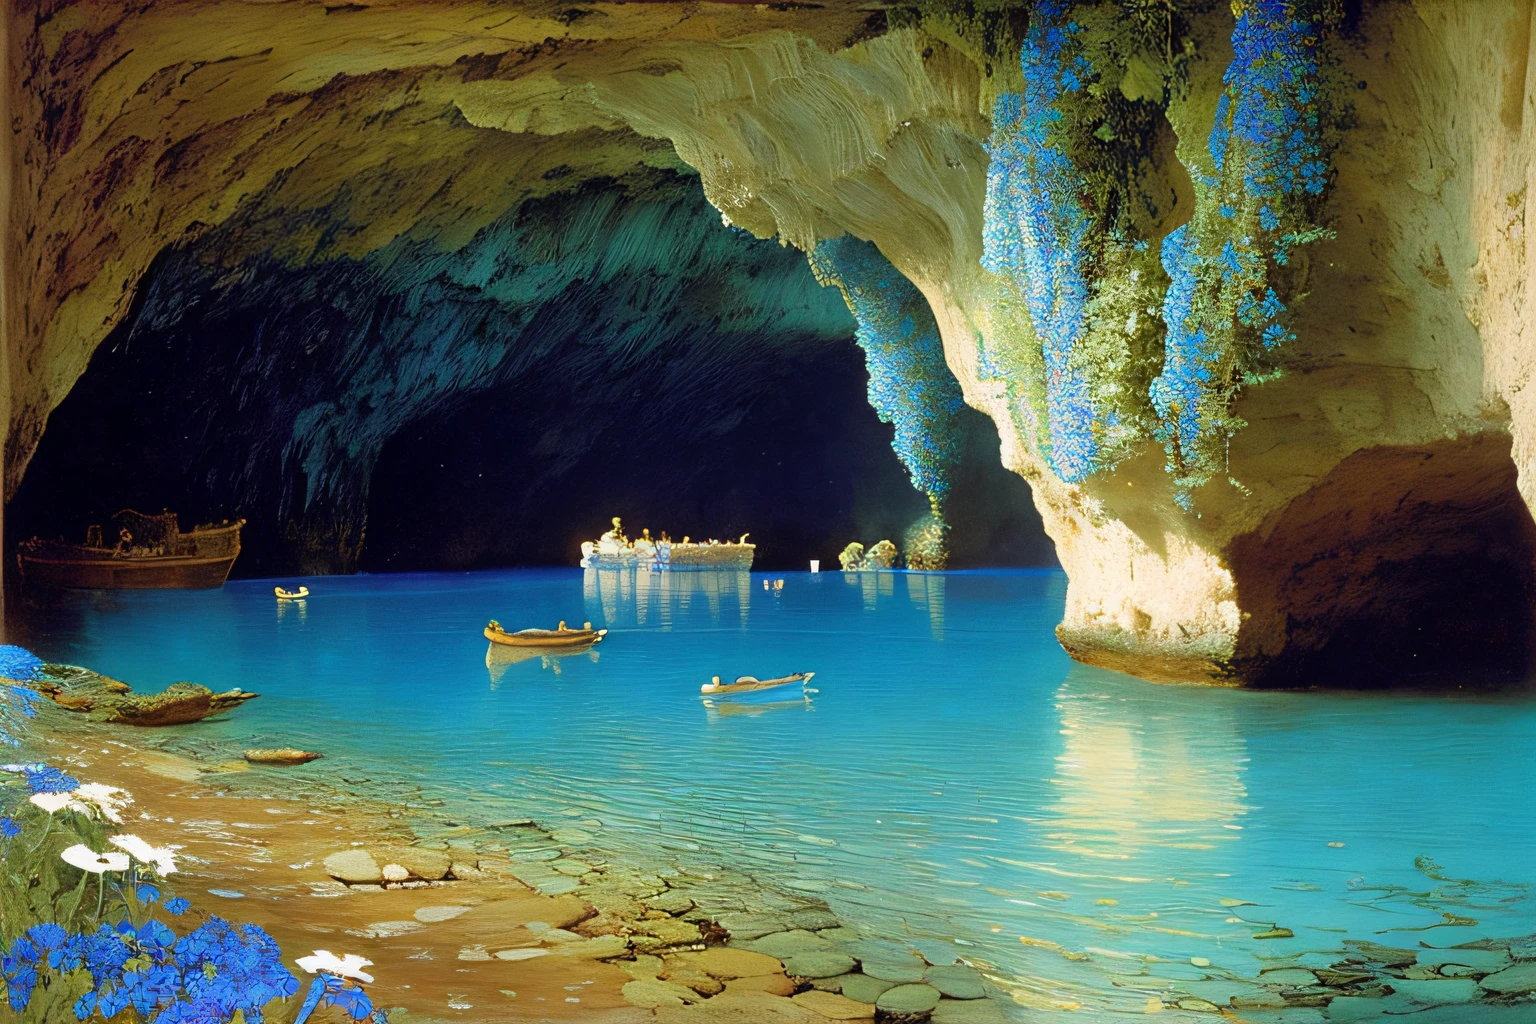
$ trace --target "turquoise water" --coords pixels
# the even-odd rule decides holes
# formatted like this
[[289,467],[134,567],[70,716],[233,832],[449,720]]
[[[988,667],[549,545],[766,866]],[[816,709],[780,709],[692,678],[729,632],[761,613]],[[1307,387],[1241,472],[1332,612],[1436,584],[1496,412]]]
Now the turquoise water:
[[[1073,664],[1053,640],[1067,584],[1060,572],[785,574],[782,592],[764,591],[764,575],[524,570],[467,574],[356,576],[307,580],[315,594],[301,606],[275,603],[271,581],[237,581],[216,592],[151,592],[72,597],[36,619],[27,641],[43,658],[88,665],[146,690],[180,679],[263,694],[226,720],[181,728],[188,734],[246,745],[292,745],[325,751],[327,769],[355,779],[419,782],[470,823],[527,814],[544,821],[586,819],[598,845],[644,862],[728,864],[826,900],[849,921],[913,947],[980,958],[1012,977],[1019,1001],[1137,1012],[1170,980],[1188,980],[1191,956],[1249,978],[1268,962],[1358,938],[1402,947],[1536,933],[1536,701],[1528,694],[1489,696],[1254,692],[1161,686]],[[588,619],[612,631],[593,654],[490,664],[480,629],[493,616],[510,629]],[[785,688],[740,701],[703,701],[697,690],[712,674],[773,676],[815,670],[811,700]],[[1294,939],[1253,939],[1274,924],[1293,930]]]

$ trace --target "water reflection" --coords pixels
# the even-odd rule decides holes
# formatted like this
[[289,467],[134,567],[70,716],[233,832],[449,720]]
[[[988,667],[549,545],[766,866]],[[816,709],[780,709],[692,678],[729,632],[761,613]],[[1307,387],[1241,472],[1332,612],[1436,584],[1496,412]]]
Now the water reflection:
[[606,569],[588,568],[583,571],[583,592],[588,614],[600,615],[609,626],[658,626],[664,631],[671,630],[674,617],[688,614],[696,597],[707,603],[711,624],[720,625],[723,614],[732,615],[743,629],[747,626],[751,599],[751,578],[749,570],[695,570],[658,572],[637,568]]
[[565,658],[582,657],[596,664],[600,658],[600,651],[595,647],[588,647],[582,650],[566,651],[524,647],[515,647],[491,642],[486,652],[485,661],[492,689],[496,689],[512,665],[537,659],[542,669],[552,671],[555,676],[562,675],[560,661]]
[[808,695],[800,699],[753,703],[741,701],[714,700],[710,698],[703,698],[702,703],[705,709],[707,719],[713,721],[719,718],[740,716],[755,717],[771,711],[786,710],[812,711],[816,708]]
[[1047,848],[1090,859],[1128,861],[1144,857],[1150,848],[1207,852],[1239,840],[1242,817],[1248,812],[1243,776],[1248,759],[1247,743],[1232,716],[1212,701],[1173,708],[1140,683],[1127,692],[1106,683],[1104,674],[1078,667],[1070,671],[1055,696],[1064,741],[1052,782],[1058,795],[1043,823]]
[[914,606],[925,611],[928,616],[933,638],[937,641],[942,641],[945,622],[946,580],[942,575],[926,573],[910,573],[905,576],[909,598]]

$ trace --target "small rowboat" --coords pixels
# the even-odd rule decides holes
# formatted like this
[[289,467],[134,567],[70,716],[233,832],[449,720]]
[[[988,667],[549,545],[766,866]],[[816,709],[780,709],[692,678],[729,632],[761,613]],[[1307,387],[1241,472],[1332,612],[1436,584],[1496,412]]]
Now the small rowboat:
[[808,673],[794,673],[785,677],[766,680],[760,680],[751,676],[740,676],[735,682],[728,684],[720,684],[717,677],[711,682],[701,686],[701,694],[723,694],[749,692],[774,688],[795,683],[807,684],[814,677],[815,672]]
[[512,633],[505,632],[497,621],[492,620],[484,630],[484,635],[491,643],[517,647],[552,648],[577,647],[599,643],[606,634],[606,629],[592,630],[589,623],[584,629],[574,630],[565,628],[563,623],[556,630],[528,629]]
[[311,593],[306,586],[301,586],[298,590],[293,592],[287,591],[280,587],[275,587],[274,589],[277,599],[282,600],[297,600],[305,598]]

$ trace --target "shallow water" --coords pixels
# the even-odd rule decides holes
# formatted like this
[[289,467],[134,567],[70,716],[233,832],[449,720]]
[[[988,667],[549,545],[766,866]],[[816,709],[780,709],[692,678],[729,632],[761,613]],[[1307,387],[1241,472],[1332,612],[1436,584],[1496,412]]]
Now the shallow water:
[[[565,570],[320,578],[302,606],[274,602],[271,581],[235,581],[220,591],[73,596],[35,620],[27,641],[45,659],[84,664],[148,690],[181,679],[262,693],[228,719],[182,729],[244,745],[309,747],[328,754],[319,764],[350,779],[415,777],[469,823],[525,815],[569,826],[572,836],[647,863],[728,864],[826,900],[848,920],[936,956],[978,956],[1015,978],[1020,1002],[1144,1013],[1148,996],[1199,977],[1192,956],[1247,978],[1267,964],[1357,938],[1409,948],[1536,932],[1536,701],[1527,694],[1495,696],[1257,692],[1161,686],[1071,663],[1054,640],[1066,583],[1060,572],[785,574],[782,592],[764,591],[762,574],[646,574]],[[481,627],[494,616],[510,629],[589,619],[612,630],[594,655],[488,663]],[[798,669],[817,672],[808,702],[790,687],[739,700],[703,701],[697,688],[713,674],[779,676]],[[1275,924],[1295,938],[1254,939]]]

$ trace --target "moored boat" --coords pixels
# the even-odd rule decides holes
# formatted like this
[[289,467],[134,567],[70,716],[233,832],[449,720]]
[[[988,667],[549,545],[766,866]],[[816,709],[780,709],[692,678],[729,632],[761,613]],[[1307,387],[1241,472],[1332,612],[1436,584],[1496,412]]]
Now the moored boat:
[[589,622],[580,630],[567,629],[562,622],[556,630],[536,629],[527,629],[512,633],[507,632],[493,619],[484,630],[484,636],[493,643],[512,647],[545,648],[562,648],[596,644],[608,633],[606,629],[592,630]]
[[687,535],[680,541],[672,541],[666,531],[653,540],[648,529],[642,530],[642,536],[632,541],[624,535],[620,518],[614,516],[612,528],[595,541],[581,543],[580,567],[604,569],[637,568],[652,571],[718,569],[751,569],[756,545],[748,543],[744,534],[736,541],[711,539],[706,542],[693,542]]
[[280,600],[300,600],[308,597],[310,593],[307,587],[301,585],[299,589],[291,592],[279,587],[274,588],[276,598]]
[[181,533],[177,514],[169,512],[151,516],[125,509],[112,518],[120,526],[117,546],[105,546],[100,526],[90,527],[84,545],[34,538],[19,544],[18,559],[23,583],[66,589],[211,589],[223,586],[240,551],[240,531],[246,520],[200,525],[189,532]]
[[711,695],[748,692],[775,688],[795,683],[808,684],[815,674],[814,672],[806,673],[797,672],[785,677],[766,680],[761,680],[751,676],[740,676],[734,683],[721,684],[718,676],[713,678],[711,683],[703,684],[700,691],[704,695]]

